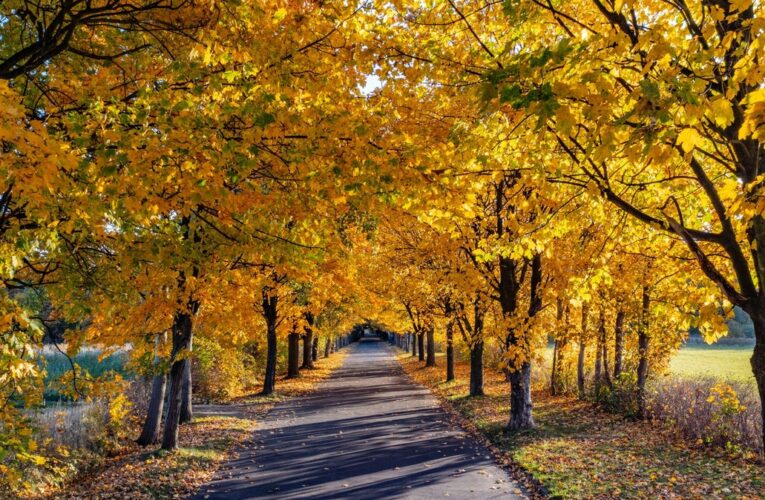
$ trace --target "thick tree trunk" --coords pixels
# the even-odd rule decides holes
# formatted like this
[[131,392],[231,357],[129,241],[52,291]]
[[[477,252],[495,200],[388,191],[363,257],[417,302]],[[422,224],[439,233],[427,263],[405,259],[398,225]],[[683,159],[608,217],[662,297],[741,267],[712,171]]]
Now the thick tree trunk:
[[510,373],[511,392],[510,401],[511,399],[510,418],[508,425],[508,430],[513,431],[533,428],[535,425],[532,415],[531,382],[531,365],[528,363],[523,363],[521,367]]
[[418,340],[417,338],[418,344],[418,360],[421,361],[425,361],[425,332],[421,332],[417,334]]
[[417,334],[413,332],[412,337],[412,357],[417,357]]
[[278,296],[269,294],[267,289],[263,291],[262,309],[262,313],[266,322],[267,328],[267,343],[266,364],[262,394],[265,395],[272,395],[275,389],[277,362],[277,338]]
[[625,312],[622,310],[618,310],[616,317],[615,327],[614,364],[614,378],[618,379],[621,375],[623,368],[624,338],[624,328]]
[[[137,443],[142,446],[146,446],[158,443],[161,436],[161,422],[164,405],[167,381],[167,375],[164,373],[156,373],[152,379],[152,383],[150,399],[141,434],[137,440]],[[159,354],[160,345],[166,341],[166,332],[161,335],[157,335],[155,339],[155,353],[153,363],[156,368],[160,364],[161,358]]]
[[436,365],[435,347],[434,330],[434,325],[429,325],[426,330],[427,338],[427,354],[426,367],[435,367]]
[[753,320],[756,338],[756,342],[750,362],[757,385],[761,406],[762,429],[762,433],[763,444],[765,444],[765,312],[762,311],[756,314],[750,314]]
[[192,363],[190,358],[184,359],[183,383],[181,401],[182,399],[179,424],[183,424],[191,422],[193,418],[192,391]]
[[300,361],[299,357],[300,353],[300,335],[294,330],[288,334],[288,365],[287,378],[294,378],[299,376],[299,371]]
[[649,288],[643,285],[642,294],[642,298],[641,319],[638,328],[638,343],[639,361],[637,371],[637,389],[638,417],[642,419],[647,418],[646,385],[649,367],[649,322],[650,300]]
[[447,345],[446,352],[446,380],[447,382],[451,381],[455,379],[454,358],[453,331],[454,323],[450,320],[446,326],[446,341]]
[[137,440],[137,443],[142,446],[146,446],[155,444],[159,442],[161,433],[161,422],[164,405],[167,382],[167,374],[158,374],[153,377],[150,400],[143,426],[141,434]]
[[318,335],[314,335],[314,336],[311,348],[311,358],[314,362],[318,360],[319,343],[319,339]]
[[314,321],[313,314],[307,312],[306,317],[307,325],[303,337],[303,355],[301,368],[306,369],[314,369],[313,360],[313,353],[312,355],[314,333],[313,332],[313,327]]
[[303,352],[301,369],[314,369],[312,352],[313,346],[313,333],[306,333],[303,337]]
[[483,363],[483,359],[484,343],[482,339],[473,343],[470,350],[470,396],[484,396]]
[[[170,392],[162,442],[162,449],[176,449],[178,444],[178,429],[180,421],[182,388],[185,368],[185,359],[176,359],[171,366],[170,375]],[[192,329],[192,315],[197,306],[192,306],[192,311],[178,311],[175,315],[172,330],[172,358],[174,359],[179,355],[190,348]]]
[[180,416],[180,424],[190,423],[193,419],[193,409],[192,398],[193,394],[192,375],[192,367],[191,352],[193,349],[193,330],[189,344],[189,356],[185,361],[182,392],[182,400]]
[[328,358],[330,354],[331,344],[331,340],[329,336],[328,335],[325,342],[324,351],[324,358]]

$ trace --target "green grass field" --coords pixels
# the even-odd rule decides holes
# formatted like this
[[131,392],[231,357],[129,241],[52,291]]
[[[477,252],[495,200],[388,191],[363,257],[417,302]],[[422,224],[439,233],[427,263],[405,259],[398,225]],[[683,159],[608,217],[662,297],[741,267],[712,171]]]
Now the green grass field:
[[[681,347],[670,362],[670,374],[686,377],[705,376],[719,378],[754,382],[749,360],[752,354],[752,346],[692,345]],[[552,361],[552,347],[548,346],[542,353],[545,365],[549,366]]]
[[724,379],[745,380],[754,381],[749,360],[752,353],[752,347],[692,345],[683,347],[673,358],[670,363],[670,370],[672,374],[683,376],[711,376]]

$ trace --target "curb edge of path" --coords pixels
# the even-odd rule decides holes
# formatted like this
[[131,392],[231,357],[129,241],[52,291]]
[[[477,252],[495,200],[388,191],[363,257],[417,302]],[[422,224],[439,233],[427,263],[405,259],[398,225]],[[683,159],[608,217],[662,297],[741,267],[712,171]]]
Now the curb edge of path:
[[420,383],[412,377],[410,373],[405,369],[398,357],[401,349],[386,343],[385,346],[393,353],[399,369],[412,383],[425,389],[437,400],[440,407],[452,418],[454,423],[467,434],[489,450],[496,465],[507,472],[511,479],[517,482],[523,494],[532,500],[549,498],[550,494],[543,484],[528,471],[515,461],[510,454],[504,452],[492,443],[490,439],[481,432],[474,423],[465,417],[443,396],[434,392],[431,388]]

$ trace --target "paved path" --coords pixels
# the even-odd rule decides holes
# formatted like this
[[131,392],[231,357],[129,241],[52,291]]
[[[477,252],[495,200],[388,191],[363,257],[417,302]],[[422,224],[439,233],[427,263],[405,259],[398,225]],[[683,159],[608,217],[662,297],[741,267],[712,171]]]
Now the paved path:
[[217,473],[213,481],[202,488],[193,499],[292,498],[349,498],[366,499],[389,498],[517,498],[517,485],[493,462],[487,450],[449,422],[446,414],[427,390],[414,383],[404,374],[391,349],[384,342],[366,339],[351,347],[343,365],[311,395],[279,403],[260,426],[249,446]]

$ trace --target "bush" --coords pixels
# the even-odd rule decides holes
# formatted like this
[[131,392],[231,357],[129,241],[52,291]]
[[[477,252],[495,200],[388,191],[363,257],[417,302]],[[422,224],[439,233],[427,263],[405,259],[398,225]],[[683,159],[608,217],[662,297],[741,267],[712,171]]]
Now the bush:
[[600,393],[596,395],[596,398],[608,411],[621,414],[631,418],[636,418],[639,414],[637,383],[637,375],[633,372],[622,372],[613,382],[610,387],[604,384],[600,389]]
[[238,346],[234,348],[224,347],[214,340],[202,337],[197,337],[194,344],[193,357],[193,380],[195,394],[200,398],[221,401],[240,396],[256,386],[258,382],[256,374],[260,372],[256,365],[256,359],[250,353],[246,346]]
[[687,439],[702,444],[722,447],[735,451],[743,449],[759,450],[762,446],[760,405],[754,384],[734,381],[722,382],[713,378],[677,378],[657,382],[652,388],[649,400],[649,412],[652,417],[673,426]]

